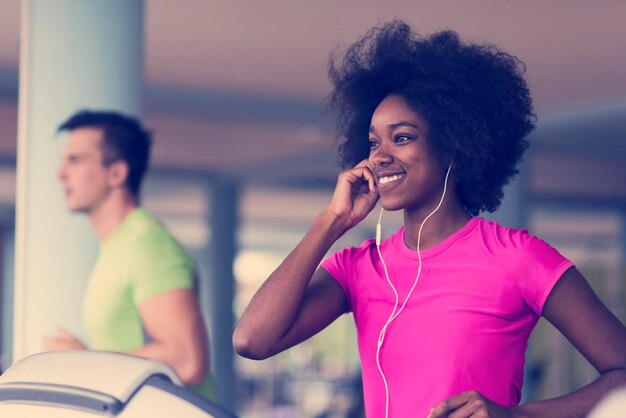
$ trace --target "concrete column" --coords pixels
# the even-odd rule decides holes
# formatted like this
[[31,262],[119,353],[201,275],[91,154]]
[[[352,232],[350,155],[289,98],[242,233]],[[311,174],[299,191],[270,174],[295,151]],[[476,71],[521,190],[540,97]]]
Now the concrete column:
[[612,312],[624,323],[626,323],[626,283],[623,278],[626,271],[626,206],[621,209],[621,238],[619,246],[619,254],[613,267],[609,268],[607,288],[610,299],[609,301]]
[[61,187],[56,177],[62,143],[54,138],[57,126],[74,112],[81,109],[113,109],[136,115],[140,112],[143,63],[143,2],[139,0],[116,0],[96,1],[74,0],[22,0],[21,32],[16,221],[16,241],[13,361],[41,350],[41,337],[62,326],[79,335],[83,335],[80,316],[83,289],[97,250],[96,240],[84,217],[66,213]]
[[6,225],[0,227],[0,248],[2,256],[1,267],[2,277],[7,279],[0,283],[0,296],[2,299],[2,306],[0,310],[0,322],[2,329],[0,340],[0,370],[4,371],[10,366],[11,361],[13,326],[12,320],[13,304],[13,298],[11,297],[14,287],[14,283],[10,278],[14,277],[14,254],[15,234],[14,227]]
[[527,183],[528,177],[528,171],[531,166],[527,161],[532,157],[527,154],[524,161],[519,166],[519,173],[504,189],[504,197],[498,210],[494,213],[485,215],[486,219],[495,220],[501,225],[513,228],[521,228],[528,227],[527,223],[530,206],[528,203],[529,192]]
[[[528,162],[531,157],[528,152],[522,163],[518,166],[519,172],[517,176],[504,188],[504,197],[498,210],[491,214],[485,215],[485,218],[496,221],[501,225],[513,228],[528,228],[528,219],[531,208],[528,202],[529,191],[527,181],[529,177],[528,172],[530,165]],[[531,339],[526,354],[526,365],[524,373],[524,383],[522,393],[522,403],[534,400],[531,396],[535,395],[537,382],[534,376],[538,371],[536,369],[542,367],[541,359],[538,356],[536,346],[538,339]]]
[[212,364],[212,370],[216,378],[219,398],[220,403],[231,410],[235,410],[235,392],[234,353],[232,345],[232,335],[234,327],[233,299],[234,295],[234,280],[233,267],[237,246],[236,235],[238,219],[238,189],[236,185],[215,178],[210,184],[210,210],[209,223],[211,231],[209,264],[205,266],[208,276],[205,297],[207,301],[211,334]]

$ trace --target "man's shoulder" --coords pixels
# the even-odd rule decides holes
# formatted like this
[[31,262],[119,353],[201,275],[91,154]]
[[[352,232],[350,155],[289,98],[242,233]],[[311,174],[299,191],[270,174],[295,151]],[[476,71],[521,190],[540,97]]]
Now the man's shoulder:
[[151,214],[143,208],[139,208],[133,215],[133,218],[128,226],[127,233],[125,237],[125,242],[129,245],[128,250],[135,256],[143,253],[150,257],[160,257],[175,256],[188,258],[187,252],[182,245],[158,218]]
[[161,221],[149,212],[143,208],[137,208],[131,215],[126,226],[125,235],[128,240],[142,240],[169,239],[176,240],[174,237]]

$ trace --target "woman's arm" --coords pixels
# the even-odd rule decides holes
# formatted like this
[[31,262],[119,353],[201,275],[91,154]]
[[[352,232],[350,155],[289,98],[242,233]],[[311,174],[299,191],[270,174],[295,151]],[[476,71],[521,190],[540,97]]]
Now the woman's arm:
[[264,359],[290,347],[311,336],[329,324],[346,310],[346,300],[338,283],[322,268],[315,270],[325,253],[342,231],[332,226],[333,221],[325,214],[321,214],[300,243],[264,283],[254,296],[241,318],[233,335],[233,343],[236,350],[242,356],[255,359]]
[[505,408],[495,404],[475,391],[465,392],[445,400],[433,410],[430,417],[450,417],[459,418],[475,416],[494,418],[584,418],[599,401],[612,390],[621,386],[626,386],[626,328],[597,297],[585,279],[575,268],[570,268],[560,279],[552,290],[544,306],[543,316],[555,326],[585,357],[602,375],[590,384],[572,393],[556,398],[509,408]]
[[255,359],[265,359],[308,338],[321,330],[346,311],[347,305],[343,290],[325,269],[317,267],[328,250],[340,236],[363,219],[375,205],[378,196],[374,184],[374,179],[364,161],[352,169],[342,173],[339,177],[333,197],[329,205],[316,219],[313,225],[299,244],[270,276],[256,293],[239,321],[233,336],[233,344],[237,352],[242,356]]
[[626,386],[626,328],[597,297],[583,276],[574,268],[570,268],[557,283],[551,293],[544,307],[543,314],[584,356],[602,375],[590,384],[572,393],[555,399],[524,405],[518,408],[527,417],[564,418],[585,417],[595,404],[610,391],[621,386]]

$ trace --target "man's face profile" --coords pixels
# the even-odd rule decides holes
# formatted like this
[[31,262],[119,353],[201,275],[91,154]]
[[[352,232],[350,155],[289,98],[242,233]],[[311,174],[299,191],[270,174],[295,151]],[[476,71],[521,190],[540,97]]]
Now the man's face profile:
[[61,164],[57,176],[61,180],[66,201],[68,211],[90,213],[106,198],[111,189],[109,182],[109,168],[103,163],[103,153],[101,145],[103,135],[101,129],[87,127],[74,129],[69,133],[62,153]]

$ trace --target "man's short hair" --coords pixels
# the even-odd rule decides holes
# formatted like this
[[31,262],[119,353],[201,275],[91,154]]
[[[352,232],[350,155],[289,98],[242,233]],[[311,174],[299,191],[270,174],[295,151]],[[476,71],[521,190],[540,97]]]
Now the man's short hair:
[[102,130],[103,138],[101,145],[103,153],[103,164],[108,165],[120,160],[126,162],[129,168],[129,172],[125,185],[135,198],[138,198],[142,179],[148,167],[151,145],[152,141],[150,132],[143,127],[138,119],[118,112],[82,110],[76,113],[59,126],[58,132],[71,131],[80,128],[96,128]]

